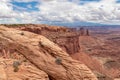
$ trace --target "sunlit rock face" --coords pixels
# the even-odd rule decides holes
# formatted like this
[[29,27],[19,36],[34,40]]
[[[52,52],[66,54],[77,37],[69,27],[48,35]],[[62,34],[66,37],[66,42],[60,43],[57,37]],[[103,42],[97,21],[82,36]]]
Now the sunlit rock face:
[[50,40],[57,44],[65,51],[70,54],[72,54],[76,53],[80,51],[79,39],[80,33],[75,31],[78,31],[74,28],[70,28],[55,26],[41,25],[25,25],[23,26],[18,26],[13,28],[19,29],[25,31],[27,31],[42,35],[46,37]]
[[[25,79],[25,80],[29,79],[42,80],[98,80],[91,70],[85,65],[82,63],[78,61],[74,60],[64,51],[56,44],[52,42],[48,39],[41,35],[35,34],[30,32],[17,30],[15,29],[8,28],[1,26],[0,27],[0,42],[4,47],[3,49],[7,47],[8,51],[1,50],[3,51],[1,52],[6,57],[1,57],[0,61],[3,62],[3,66],[5,62],[5,66],[1,67],[2,64],[0,64],[0,71],[5,75],[0,76],[2,79],[3,80],[13,80],[13,78],[21,80]],[[19,61],[20,64],[17,71],[14,71],[15,66],[12,63],[15,61]],[[9,49],[9,48],[13,47],[12,48],[16,54],[16,57],[12,57],[13,53],[8,53]],[[58,61],[58,58],[60,60],[59,63],[59,64],[55,62]],[[24,60],[25,58],[27,61],[27,62]],[[9,76],[6,76],[7,75]]]

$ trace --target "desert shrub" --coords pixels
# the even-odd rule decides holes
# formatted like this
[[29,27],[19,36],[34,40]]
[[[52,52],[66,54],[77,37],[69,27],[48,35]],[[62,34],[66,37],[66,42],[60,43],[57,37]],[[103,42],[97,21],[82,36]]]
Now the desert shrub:
[[92,51],[92,49],[88,48],[87,51]]
[[27,25],[25,24],[2,24],[2,25],[10,28],[13,27],[19,27]]
[[19,68],[20,64],[21,65],[20,61],[14,61],[13,64],[14,72],[18,72]]
[[26,58],[25,60],[24,58],[23,62],[27,62]]
[[14,72],[18,72],[19,68],[17,67],[15,67],[14,70]]
[[22,32],[19,34],[24,35],[24,33]]
[[62,59],[58,57],[58,59],[57,57],[55,61],[56,63],[56,64],[60,65],[62,63]]

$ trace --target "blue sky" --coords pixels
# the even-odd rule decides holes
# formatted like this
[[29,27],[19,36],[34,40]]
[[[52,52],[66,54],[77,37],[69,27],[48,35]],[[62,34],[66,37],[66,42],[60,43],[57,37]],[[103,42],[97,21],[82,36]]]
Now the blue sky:
[[35,1],[29,2],[20,2],[12,1],[14,2],[10,2],[14,5],[13,8],[15,10],[20,10],[20,8],[22,12],[22,8],[24,10],[25,9],[27,11],[37,11],[39,9],[36,7],[39,3]]
[[4,23],[11,24],[27,23],[40,24],[60,24],[60,25],[64,24],[68,25],[72,24],[76,25],[88,25],[92,23],[93,24],[99,24],[116,25],[120,25],[120,0],[1,0],[0,11],[0,24],[6,24]]

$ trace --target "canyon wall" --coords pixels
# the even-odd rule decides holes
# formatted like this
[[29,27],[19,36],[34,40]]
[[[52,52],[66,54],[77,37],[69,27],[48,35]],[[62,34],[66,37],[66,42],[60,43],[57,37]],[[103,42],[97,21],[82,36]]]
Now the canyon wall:
[[89,35],[89,30],[87,29],[81,28],[78,30],[75,28],[69,28],[56,26],[40,25],[25,25],[23,26],[18,26],[15,28],[25,31],[27,31],[42,35],[46,37],[52,41],[57,44],[65,51],[70,54],[77,53],[80,51],[79,36],[89,36],[90,34]]
[[[87,46],[84,48],[88,48],[87,47],[95,44],[92,43],[96,43],[96,40],[92,40],[93,42],[91,43],[91,39],[93,39],[91,35],[90,37],[90,31],[87,29],[83,28],[75,29],[77,28],[72,28],[62,27],[56,26],[40,25],[21,25],[23,26],[19,25],[17,26],[15,25],[14,27],[12,26],[6,26],[9,27],[14,28],[19,29],[17,30],[22,30],[23,32],[19,33],[24,36],[25,35],[24,31],[27,31],[42,35],[49,39],[51,41],[59,45],[62,49],[63,50],[70,54],[70,55],[72,58],[77,60],[86,65],[94,72],[95,72],[95,73],[99,79],[100,80],[114,80],[108,75],[107,75],[106,71],[98,60],[94,59],[89,54],[85,53],[83,52],[85,51],[82,51],[84,47],[84,46],[80,45],[83,44]],[[90,43],[92,44],[87,45],[85,44]],[[84,39],[85,37],[85,41]]]
[[[92,73],[92,72],[87,66],[80,62],[72,59],[68,54],[59,47],[58,46],[58,45],[52,42],[46,38],[44,36],[35,34],[30,32],[17,30],[16,29],[12,29],[1,26],[0,27],[0,44],[5,48],[12,48],[15,52],[20,54],[26,58],[31,64],[35,66],[35,69],[36,68],[42,71],[39,72],[45,76],[41,77],[44,79],[39,78],[38,80],[46,80],[49,78],[51,80],[97,80],[96,76]],[[10,78],[2,79],[3,80],[10,80],[11,77],[13,77],[11,73],[13,73],[10,69],[9,75],[11,76],[6,76]],[[25,78],[23,78],[27,76],[25,76],[21,78],[22,79],[17,78],[20,80],[27,80],[32,78],[27,77],[27,79]],[[9,66],[7,62],[6,65],[8,69],[10,65]],[[34,74],[30,76],[36,77],[34,75]],[[20,67],[21,71],[22,70],[24,69]],[[3,73],[7,75],[8,75],[7,73]],[[5,69],[7,68],[3,68],[1,69]],[[11,59],[12,57],[8,58]],[[22,72],[21,74],[18,75],[22,75]],[[33,70],[35,71],[37,69]],[[4,72],[4,71],[5,70],[1,71]]]
[[19,29],[25,31],[27,31],[42,35],[46,37],[50,40],[54,42],[55,43],[56,43],[65,51],[70,54],[76,53],[79,52],[80,48],[79,41],[79,32],[78,34],[75,30],[74,32],[74,29],[71,29],[63,27],[51,26],[41,25],[39,26],[30,26],[24,27],[26,26],[22,27],[18,27],[20,28],[16,27]]

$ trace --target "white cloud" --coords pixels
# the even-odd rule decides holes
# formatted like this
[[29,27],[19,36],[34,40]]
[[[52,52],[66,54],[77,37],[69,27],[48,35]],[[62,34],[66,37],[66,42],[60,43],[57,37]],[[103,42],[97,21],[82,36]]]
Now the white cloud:
[[13,0],[11,1],[20,2],[29,2],[38,1],[40,0]]
[[[55,22],[53,21],[60,22],[72,22],[70,23],[77,21],[91,22],[98,23],[116,24],[120,24],[120,23],[117,22],[120,22],[120,4],[115,2],[117,1],[115,0],[102,0],[98,2],[90,2],[83,5],[79,5],[79,1],[81,0],[71,0],[71,2],[68,0],[15,0],[13,1],[22,2],[28,2],[37,1],[41,3],[39,5],[35,5],[39,8],[39,11],[28,12],[24,10],[22,11],[24,12],[13,10],[13,5],[9,2],[14,0],[2,0],[0,4],[0,23],[34,23],[51,22]],[[32,8],[33,7],[28,5],[28,7]],[[18,8],[20,8],[22,10],[19,6]]]
[[78,2],[79,4],[78,0],[77,0],[74,2],[70,2],[67,0],[54,0],[50,2],[43,2],[41,6],[40,4],[39,10],[40,9],[45,19],[47,18],[49,20],[56,21],[56,20],[69,22],[80,21],[96,22],[100,23],[104,23],[111,24],[116,22],[117,25],[118,21],[120,21],[120,14],[119,16],[120,9],[119,11],[120,7],[119,4],[120,6],[120,4],[116,3],[116,0],[103,0],[99,2],[91,2],[87,3],[84,5],[79,5]]
[[[24,8],[14,5],[10,2],[12,2],[12,0],[1,0],[0,5],[0,24],[11,23],[32,23],[34,20],[34,18],[33,18],[31,13],[26,11],[25,12],[26,8]],[[15,10],[14,11],[13,6],[16,7],[17,10]]]
[[11,15],[7,12],[12,12],[12,7],[9,3],[9,0],[2,0],[0,4],[0,16],[4,16],[9,17]]

